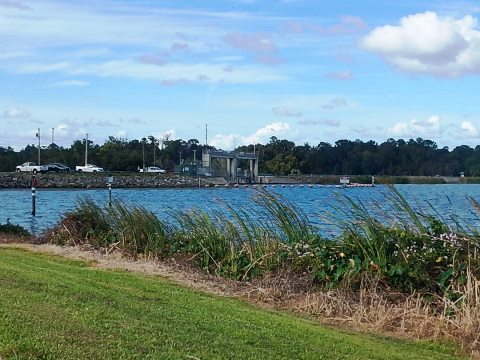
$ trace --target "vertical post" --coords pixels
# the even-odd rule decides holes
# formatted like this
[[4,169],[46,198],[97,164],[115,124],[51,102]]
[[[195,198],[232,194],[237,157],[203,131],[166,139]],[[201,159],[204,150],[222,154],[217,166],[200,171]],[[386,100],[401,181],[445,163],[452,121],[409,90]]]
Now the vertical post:
[[145,170],[145,152],[144,148],[145,144],[145,140],[144,142],[142,138],[142,165],[143,173],[147,172]]
[[36,187],[35,189],[36,183],[36,177],[33,173],[31,181],[32,204],[32,209],[31,213],[33,217],[34,216],[36,215]]
[[155,137],[153,140],[154,149],[153,147],[153,156],[154,160],[153,162],[153,166],[156,166],[156,147],[157,145]]
[[193,150],[194,158],[194,164],[196,164],[196,154],[197,150]]
[[88,161],[88,133],[86,133],[85,140],[85,153],[84,166],[86,166]]
[[40,128],[37,129],[38,145],[38,164],[40,167],[41,163],[41,149],[40,151],[41,145]]
[[109,207],[113,206],[112,205],[112,188],[111,183],[108,183],[107,186],[108,186],[109,194]]

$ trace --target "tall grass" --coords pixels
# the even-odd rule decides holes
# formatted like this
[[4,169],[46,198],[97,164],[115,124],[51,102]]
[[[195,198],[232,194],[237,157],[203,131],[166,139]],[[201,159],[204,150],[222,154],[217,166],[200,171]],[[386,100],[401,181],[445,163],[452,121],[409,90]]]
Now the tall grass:
[[[316,285],[328,288],[348,286],[354,289],[365,285],[365,281],[375,279],[373,284],[407,293],[435,294],[456,301],[463,296],[458,289],[465,285],[469,276],[479,277],[480,270],[478,233],[461,224],[415,210],[393,186],[386,199],[390,206],[371,209],[353,199],[344,197],[348,216],[341,216],[334,220],[342,229],[342,234],[336,239],[322,239],[305,213],[280,196],[261,190],[255,194],[256,210],[238,209],[226,204],[223,211],[219,210],[207,212],[193,209],[187,212],[174,211],[169,221],[161,220],[144,208],[116,201],[111,208],[104,208],[87,199],[81,201],[74,212],[67,215],[56,231],[52,232],[51,241],[59,243],[87,243],[95,247],[117,248],[131,256],[162,257],[185,253],[207,271],[236,279],[248,279],[284,269],[301,274],[308,274]],[[472,210],[480,209],[480,205],[472,199]],[[378,211],[384,211],[379,220]]]

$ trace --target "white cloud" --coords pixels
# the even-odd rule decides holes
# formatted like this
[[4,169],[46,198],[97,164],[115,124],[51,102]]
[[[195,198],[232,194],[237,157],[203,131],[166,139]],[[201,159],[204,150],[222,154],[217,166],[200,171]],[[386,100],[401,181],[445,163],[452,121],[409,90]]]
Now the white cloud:
[[247,145],[259,143],[265,143],[270,137],[275,136],[283,136],[291,134],[291,128],[289,124],[284,122],[276,122],[267,125],[257,130],[252,134],[247,136],[243,136],[232,134],[218,134],[213,137],[213,139],[209,140],[209,144],[221,149],[233,149],[235,143],[235,146]]
[[273,113],[279,116],[294,117],[300,117],[302,116],[302,112],[293,109],[282,107],[276,107],[272,108]]
[[475,138],[479,136],[480,134],[480,132],[476,126],[470,121],[463,121],[461,125],[461,129],[463,130],[463,135],[471,138]]
[[162,143],[164,141],[177,139],[176,132],[177,131],[174,128],[164,131],[151,134]]
[[322,105],[321,106],[322,109],[327,110],[333,110],[338,108],[347,106],[347,102],[346,99],[342,98],[335,98],[333,99],[332,99],[328,102]]
[[215,83],[222,82],[242,84],[272,82],[286,79],[281,75],[277,74],[271,70],[252,65],[236,66],[233,71],[225,71],[225,67],[229,64],[209,64],[205,63],[193,64],[188,64],[174,63],[161,66],[129,60],[113,60],[105,62],[93,64],[84,64],[67,62],[53,63],[29,63],[17,64],[15,71],[19,73],[31,74],[55,72],[62,72],[71,75],[87,75],[105,77],[128,78],[140,80],[151,80],[158,81],[165,85],[174,85],[191,82],[200,82]]
[[378,54],[388,62],[403,71],[413,73],[422,73],[442,77],[455,77],[480,73],[480,33],[477,19],[471,15],[458,19],[450,17],[442,17],[433,12],[426,12],[402,18],[398,26],[390,25],[378,27],[372,31],[361,41],[361,45],[366,49]]
[[31,7],[27,5],[26,6],[23,2],[15,0],[0,0],[0,7],[4,7],[9,8],[20,10],[31,10]]
[[81,126],[82,127],[95,127],[93,126],[102,127],[115,127],[117,124],[111,121],[98,119],[93,117],[91,118],[85,119],[73,118],[65,119],[63,122],[69,126],[77,127]]
[[349,80],[353,79],[353,74],[349,71],[338,71],[336,72],[332,72],[327,74],[327,77],[333,80]]
[[20,119],[29,118],[31,114],[26,110],[22,108],[17,107],[13,107],[15,108],[8,109],[4,111],[2,116],[5,118],[10,119]]
[[55,82],[50,85],[53,87],[84,87],[90,85],[90,82],[81,80],[65,80],[63,81]]
[[433,115],[425,121],[421,121],[414,119],[408,122],[401,122],[397,123],[390,129],[390,133],[395,136],[406,136],[415,138],[416,137],[427,136],[431,137],[440,135],[443,130],[441,124],[441,118],[437,115]]
[[333,119],[303,119],[297,122],[302,125],[322,125],[330,127],[339,127],[340,125],[340,121]]
[[121,130],[117,131],[114,135],[114,137],[119,138],[123,138],[123,139],[127,138],[128,134],[128,131],[126,130]]

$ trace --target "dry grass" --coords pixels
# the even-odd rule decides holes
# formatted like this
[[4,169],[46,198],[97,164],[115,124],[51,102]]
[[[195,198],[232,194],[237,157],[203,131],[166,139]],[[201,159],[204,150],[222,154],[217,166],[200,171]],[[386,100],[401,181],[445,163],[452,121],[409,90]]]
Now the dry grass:
[[458,289],[464,296],[455,302],[443,298],[435,297],[429,300],[417,294],[407,295],[393,292],[372,279],[358,291],[336,289],[325,291],[313,288],[308,278],[299,278],[285,273],[251,283],[243,293],[250,301],[265,303],[277,308],[311,316],[323,323],[348,329],[387,335],[407,339],[453,341],[459,344],[475,358],[480,358],[480,282],[471,275],[464,289]]

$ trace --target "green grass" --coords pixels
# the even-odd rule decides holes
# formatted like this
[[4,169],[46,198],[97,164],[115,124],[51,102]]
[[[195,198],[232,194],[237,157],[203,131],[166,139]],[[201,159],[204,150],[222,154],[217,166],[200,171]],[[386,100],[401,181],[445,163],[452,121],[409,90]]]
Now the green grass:
[[449,345],[420,342],[415,343],[333,330],[287,314],[256,309],[238,300],[221,298],[183,288],[157,277],[136,275],[131,273],[96,270],[84,262],[75,261],[8,248],[0,248],[0,358],[29,359],[232,359],[454,359],[456,349]]

